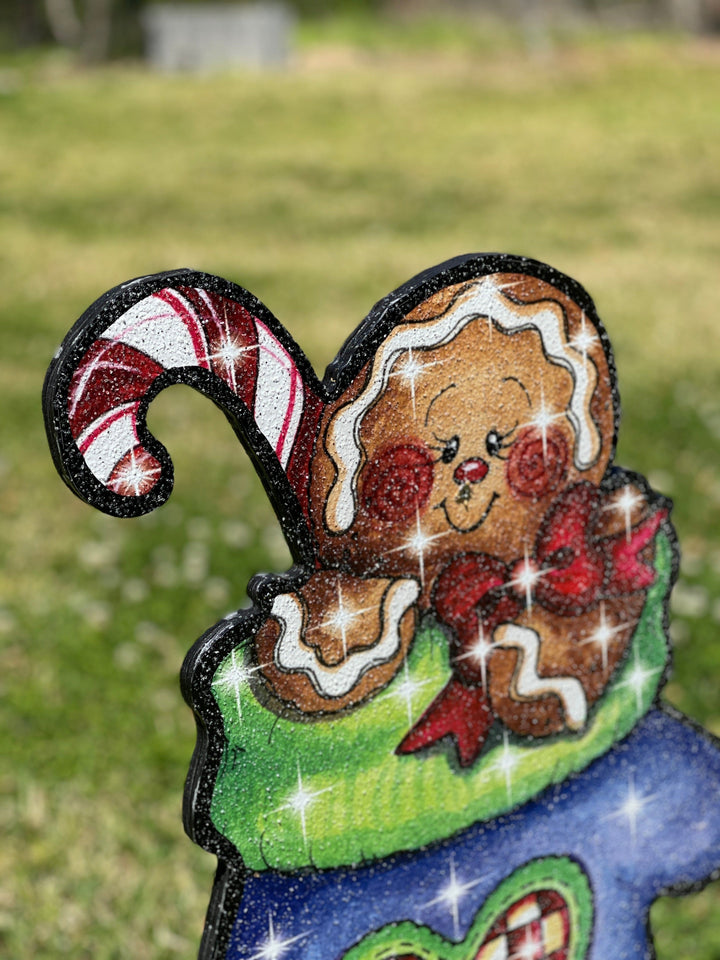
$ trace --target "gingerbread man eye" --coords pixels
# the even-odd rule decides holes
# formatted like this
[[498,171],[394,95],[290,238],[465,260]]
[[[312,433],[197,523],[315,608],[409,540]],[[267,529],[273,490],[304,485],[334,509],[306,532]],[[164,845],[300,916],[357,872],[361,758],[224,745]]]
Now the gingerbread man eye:
[[456,435],[448,440],[432,434],[441,446],[437,446],[431,445],[431,449],[438,451],[440,455],[437,459],[441,462],[448,464],[457,456],[461,439]]
[[502,437],[496,430],[492,430],[486,437],[486,447],[487,451],[490,456],[498,456],[502,448]]
[[458,436],[453,436],[450,440],[446,441],[440,458],[443,463],[450,463],[457,456],[460,440]]
[[408,443],[394,446],[381,451],[368,465],[362,492],[362,499],[370,515],[375,519],[386,522],[399,522],[414,516],[417,510],[422,508],[429,498],[433,482],[433,460],[429,449],[417,444]]
[[511,446],[511,442],[506,443],[505,441],[512,436],[517,428],[517,424],[505,433],[501,433],[496,429],[491,430],[488,434],[485,442],[487,453],[491,456],[499,457],[501,459],[508,459],[501,456],[501,451]]

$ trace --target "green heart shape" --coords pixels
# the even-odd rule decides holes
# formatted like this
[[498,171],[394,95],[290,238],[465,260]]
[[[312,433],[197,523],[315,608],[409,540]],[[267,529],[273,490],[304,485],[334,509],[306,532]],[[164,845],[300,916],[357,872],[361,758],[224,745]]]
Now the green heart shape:
[[474,960],[496,922],[515,904],[528,894],[549,890],[560,894],[568,907],[569,925],[567,948],[567,960],[583,960],[589,947],[593,916],[592,897],[588,880],[576,862],[564,857],[550,857],[532,861],[517,870],[498,886],[485,902],[477,914],[465,938],[461,942],[453,943],[427,927],[408,921],[391,924],[366,936],[343,956],[343,960],[397,960],[411,956],[423,960]]

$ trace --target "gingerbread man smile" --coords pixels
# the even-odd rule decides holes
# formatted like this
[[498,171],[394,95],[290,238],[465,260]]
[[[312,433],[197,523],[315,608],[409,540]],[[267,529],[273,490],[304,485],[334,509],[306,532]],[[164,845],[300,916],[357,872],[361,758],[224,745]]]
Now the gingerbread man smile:
[[[469,526],[463,526],[458,523],[454,522],[448,509],[447,500],[442,501],[436,505],[436,509],[442,509],[449,525],[456,531],[461,534],[473,532],[479,528],[487,519],[500,494],[494,491],[489,502],[478,519],[470,522]],[[455,499],[455,503],[465,506],[466,514],[470,514],[470,502],[473,497],[472,488],[467,484],[463,484]]]

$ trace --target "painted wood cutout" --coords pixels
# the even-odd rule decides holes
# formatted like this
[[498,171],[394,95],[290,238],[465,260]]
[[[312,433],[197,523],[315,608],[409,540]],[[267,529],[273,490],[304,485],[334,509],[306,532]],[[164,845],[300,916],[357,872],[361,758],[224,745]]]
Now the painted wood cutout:
[[668,668],[668,600],[679,562],[669,503],[637,475],[613,466],[619,409],[611,344],[587,294],[577,283],[538,261],[504,255],[472,255],[449,261],[416,277],[378,303],[354,332],[320,381],[285,329],[251,293],[216,277],[185,271],[140,278],[108,292],[77,322],[51,365],[45,387],[45,415],[55,464],[69,487],[88,503],[118,517],[138,516],[164,503],[172,488],[172,464],[145,424],[149,402],[169,383],[184,382],[206,394],[225,412],[259,473],[296,563],[289,572],[255,577],[247,588],[255,605],[221,620],[191,648],[182,671],[182,689],[198,720],[198,739],[184,795],[188,835],[220,859],[200,956],[260,960],[609,960],[651,956],[648,908],[661,893],[698,888],[720,868],[720,753],[716,741],[658,699]]

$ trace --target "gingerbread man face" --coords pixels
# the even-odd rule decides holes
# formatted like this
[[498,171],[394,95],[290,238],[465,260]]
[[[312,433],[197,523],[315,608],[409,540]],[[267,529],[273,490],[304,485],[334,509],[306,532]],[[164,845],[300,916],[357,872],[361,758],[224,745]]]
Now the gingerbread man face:
[[[583,479],[596,484],[602,478],[612,453],[614,417],[607,362],[602,342],[579,307],[547,283],[505,274],[486,278],[481,284],[450,287],[416,307],[381,347],[374,362],[326,414],[323,442],[317,446],[313,469],[312,491],[322,550],[365,568],[420,574],[426,596],[439,567],[456,554],[479,549],[510,560],[532,543],[549,502],[562,490]],[[504,320],[491,319],[492,310]]]

